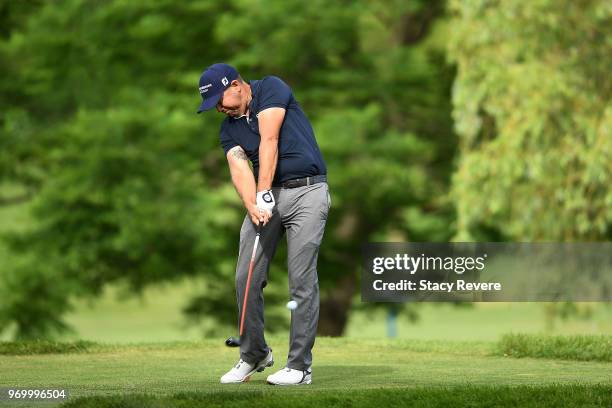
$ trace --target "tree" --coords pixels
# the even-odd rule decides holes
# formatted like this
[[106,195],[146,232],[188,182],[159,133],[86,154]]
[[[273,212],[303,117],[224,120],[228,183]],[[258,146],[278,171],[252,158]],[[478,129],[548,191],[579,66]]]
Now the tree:
[[[34,7],[0,44],[10,81],[4,81],[0,100],[7,109],[2,125],[10,149],[0,159],[0,178],[28,186],[35,223],[26,231],[12,235],[8,241],[19,264],[0,274],[0,330],[14,324],[20,337],[38,337],[67,329],[62,319],[75,296],[97,296],[106,284],[125,282],[136,293],[147,285],[189,275],[201,277],[208,289],[185,307],[190,317],[213,319],[221,327],[235,321],[233,276],[239,227],[244,211],[231,185],[217,135],[219,116],[194,114],[198,103],[197,80],[202,68],[213,62],[229,61],[248,79],[267,74],[279,75],[289,83],[314,124],[316,134],[329,168],[333,206],[320,259],[320,280],[323,297],[320,329],[323,334],[341,335],[357,290],[361,243],[381,239],[446,240],[452,233],[453,206],[446,198],[455,146],[450,115],[449,93],[454,71],[445,64],[441,41],[430,40],[434,22],[443,17],[443,2],[398,1],[392,14],[383,3],[271,2],[264,9],[249,2],[169,1],[92,2],[65,0]],[[271,281],[285,273],[281,250],[270,273]],[[271,318],[271,329],[286,324],[286,317]]]
[[451,9],[454,14],[453,33],[449,48],[458,70],[453,92],[453,115],[461,146],[459,165],[453,177],[453,195],[457,206],[458,240],[490,239],[574,241],[579,240],[609,240],[612,236],[612,122],[610,66],[610,44],[612,9],[603,1],[542,0],[526,2],[518,0],[500,1],[452,1]]

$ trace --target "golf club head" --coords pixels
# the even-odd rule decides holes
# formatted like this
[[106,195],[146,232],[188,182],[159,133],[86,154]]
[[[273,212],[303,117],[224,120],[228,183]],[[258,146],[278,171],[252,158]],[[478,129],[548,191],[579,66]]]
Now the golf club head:
[[240,339],[232,336],[233,337],[229,337],[225,342],[226,346],[231,347],[239,347],[240,345]]

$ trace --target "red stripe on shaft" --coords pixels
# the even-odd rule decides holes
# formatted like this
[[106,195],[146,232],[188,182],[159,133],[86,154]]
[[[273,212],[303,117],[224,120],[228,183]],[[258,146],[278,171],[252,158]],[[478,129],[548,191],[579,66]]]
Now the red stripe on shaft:
[[239,333],[241,337],[243,333],[245,314],[248,296],[250,285],[252,273],[254,265],[254,257],[252,257],[249,266],[248,276],[245,291],[241,316],[240,331]]

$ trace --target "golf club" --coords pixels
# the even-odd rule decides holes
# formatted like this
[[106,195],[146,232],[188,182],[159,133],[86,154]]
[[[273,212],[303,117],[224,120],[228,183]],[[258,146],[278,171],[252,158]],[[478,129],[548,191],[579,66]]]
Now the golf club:
[[[246,313],[246,308],[250,286],[252,274],[254,267],[255,257],[259,242],[262,225],[259,222],[256,229],[256,235],[253,249],[250,261],[243,303],[241,314],[240,327],[239,331],[239,335],[242,336],[244,328],[244,321]],[[226,346],[231,347],[236,347],[240,346],[240,337],[237,338],[232,336],[228,338],[225,342]]]
[[225,342],[226,346],[231,347],[239,347],[240,345],[240,338],[239,338],[232,336],[225,340]]

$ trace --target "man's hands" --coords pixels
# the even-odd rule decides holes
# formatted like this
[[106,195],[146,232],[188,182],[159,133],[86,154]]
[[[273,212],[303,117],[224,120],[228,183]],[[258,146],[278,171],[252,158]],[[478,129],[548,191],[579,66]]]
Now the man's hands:
[[270,212],[271,214],[275,206],[275,202],[274,197],[271,190],[258,191],[256,197],[256,204],[260,209],[265,210]]
[[266,224],[272,216],[272,213],[275,206],[275,202],[274,197],[271,190],[265,190],[256,193],[256,201],[255,205],[251,204],[246,207],[252,220],[256,224],[260,223]]
[[271,213],[265,210],[260,209],[255,203],[247,205],[246,207],[250,217],[252,221],[255,225],[260,224],[266,225],[271,217]]

